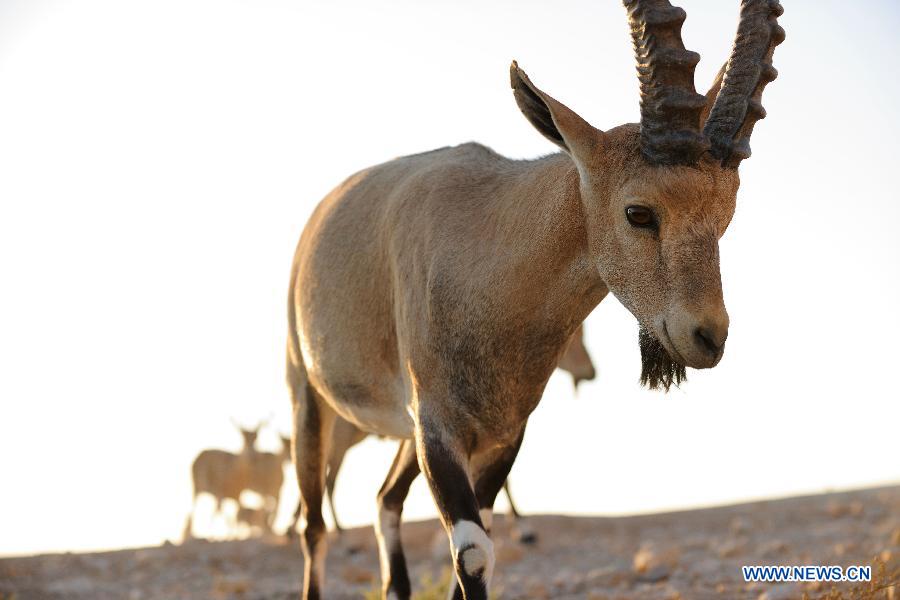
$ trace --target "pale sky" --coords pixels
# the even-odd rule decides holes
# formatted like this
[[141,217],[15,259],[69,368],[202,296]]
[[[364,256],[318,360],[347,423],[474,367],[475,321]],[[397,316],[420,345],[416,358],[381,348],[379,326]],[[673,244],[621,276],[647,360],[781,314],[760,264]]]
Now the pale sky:
[[[637,85],[624,11],[618,0],[341,2],[269,0],[0,0],[0,483],[0,555],[147,545],[178,538],[190,503],[189,463],[203,447],[238,448],[230,416],[251,423],[273,412],[278,429],[288,431],[289,401],[283,379],[286,291],[292,251],[306,218],[320,198],[350,172],[397,156],[476,139],[512,157],[534,157],[554,150],[519,114],[508,87],[508,64],[515,57],[537,85],[603,129],[638,119]],[[587,320],[587,341],[600,375],[573,398],[569,378],[555,374],[531,420],[511,481],[523,512],[618,515],[900,481],[897,447],[900,405],[896,382],[900,295],[896,140],[900,139],[900,85],[895,75],[900,9],[885,1],[782,0],[787,41],[775,52],[780,75],[762,99],[770,116],[755,127],[752,158],[744,163],[736,216],[721,245],[725,297],[732,323],[725,359],[714,371],[692,372],[683,388],[667,395],[640,389],[636,321],[610,296]],[[704,91],[731,48],[739,1],[678,0],[690,15],[684,29],[686,46],[703,54],[696,81]],[[338,507],[346,525],[371,522],[375,497],[396,445],[373,439],[350,452],[338,483]],[[418,480],[404,515],[414,519],[434,514],[422,479]],[[269,430],[260,445],[275,449],[275,431]]]

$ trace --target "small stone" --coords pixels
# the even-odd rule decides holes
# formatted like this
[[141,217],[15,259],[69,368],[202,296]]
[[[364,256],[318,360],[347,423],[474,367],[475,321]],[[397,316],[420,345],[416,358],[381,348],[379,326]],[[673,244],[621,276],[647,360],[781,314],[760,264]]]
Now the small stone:
[[678,564],[679,558],[679,551],[675,548],[661,549],[651,542],[642,546],[633,557],[633,569],[639,575],[643,576],[648,575],[652,570],[654,574],[653,579],[658,580],[667,576],[670,571]]
[[840,518],[844,516],[848,513],[848,509],[846,505],[836,501],[831,501],[826,505],[826,509],[829,515],[834,518]]
[[656,583],[666,579],[670,576],[670,571],[668,567],[664,565],[658,565],[642,572],[636,577],[636,581],[643,583]]

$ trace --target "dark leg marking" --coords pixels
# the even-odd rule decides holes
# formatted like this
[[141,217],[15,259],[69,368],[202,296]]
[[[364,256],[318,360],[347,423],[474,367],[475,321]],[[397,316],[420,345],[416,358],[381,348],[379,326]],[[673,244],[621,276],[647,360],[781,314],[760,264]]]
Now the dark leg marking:
[[479,515],[479,506],[462,458],[463,453],[458,450],[462,445],[451,447],[441,434],[442,426],[431,426],[424,421],[416,431],[420,465],[425,474],[445,528],[449,534],[457,579],[454,597],[466,600],[488,600],[488,588],[494,565],[493,545],[486,532]]
[[[489,532],[491,525],[493,505],[500,490],[504,485],[514,462],[523,439],[524,429],[513,445],[499,450],[485,458],[484,466],[478,471],[474,490],[478,503],[480,516],[485,531]],[[468,598],[468,593],[464,596],[457,583],[453,598]],[[461,549],[457,555],[465,557],[465,549]],[[478,565],[470,565],[474,570]]]
[[410,487],[420,471],[416,455],[414,440],[405,440],[401,443],[387,477],[377,496],[378,518],[376,525],[376,535],[378,540],[381,569],[383,598],[393,600],[409,600],[411,593],[411,586],[401,540],[400,529],[402,509]]
[[293,389],[294,430],[292,450],[300,490],[301,546],[305,561],[302,600],[319,600],[322,594],[321,590],[324,584],[326,541],[326,529],[321,509],[324,486],[324,472],[334,414],[324,403],[311,386],[305,383]]

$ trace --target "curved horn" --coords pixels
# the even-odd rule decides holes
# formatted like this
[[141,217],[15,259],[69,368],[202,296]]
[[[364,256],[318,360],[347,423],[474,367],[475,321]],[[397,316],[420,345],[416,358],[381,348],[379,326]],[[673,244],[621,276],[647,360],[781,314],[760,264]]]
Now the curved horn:
[[775,47],[785,39],[784,30],[777,24],[777,19],[784,11],[778,0],[742,0],[738,29],[732,52],[724,72],[720,89],[704,128],[704,133],[711,143],[710,153],[726,167],[736,168],[742,160],[750,156],[749,139],[755,123],[766,115],[761,99],[764,87],[777,77],[777,70],[771,65]]
[[705,105],[705,98],[696,92],[694,84],[694,70],[700,58],[698,54],[685,49],[681,37],[681,27],[686,17],[685,11],[670,4],[668,0],[623,0],[628,13],[637,66],[641,97],[641,149],[645,158],[655,164],[695,164],[709,147],[708,140],[700,133],[700,115]]

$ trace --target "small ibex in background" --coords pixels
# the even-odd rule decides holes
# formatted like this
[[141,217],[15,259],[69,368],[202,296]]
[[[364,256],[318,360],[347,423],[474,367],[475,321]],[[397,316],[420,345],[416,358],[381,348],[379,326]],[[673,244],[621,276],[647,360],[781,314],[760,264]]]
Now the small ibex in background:
[[257,494],[261,497],[263,504],[261,509],[268,515],[267,524],[270,531],[277,515],[282,487],[284,479],[284,465],[291,460],[290,450],[291,446],[290,437],[280,436],[282,447],[278,453],[261,452],[255,451],[250,454],[250,468],[244,488]]
[[[216,503],[211,519],[220,513],[228,520],[228,515],[223,509],[223,501],[231,500],[240,505],[240,495],[251,480],[252,460],[259,431],[268,421],[262,421],[254,428],[246,429],[232,420],[232,424],[241,432],[243,445],[238,454],[218,449],[209,449],[201,451],[192,463],[192,484],[193,488],[192,505],[183,532],[183,539],[187,540],[193,537],[193,519],[198,496],[204,493],[212,496]],[[232,518],[229,523],[233,531],[238,523]]]
[[[325,486],[335,530],[341,533],[342,529],[338,519],[334,499],[336,480],[346,453],[351,448],[370,435],[344,419],[337,416],[330,441],[330,451],[327,463]],[[572,378],[576,392],[580,382],[593,380],[596,375],[596,369],[584,343],[583,325],[581,325],[571,337],[557,367],[569,373]],[[521,514],[516,507],[510,491],[508,481],[503,487],[508,499],[511,517],[518,522],[521,518]],[[537,540],[535,533],[518,527],[513,533],[522,543],[531,543]],[[291,525],[287,532],[290,537],[295,533],[302,508],[302,501],[298,501]],[[287,444],[291,443],[288,437]]]
[[[771,56],[785,34],[776,21],[782,10],[778,0],[742,0],[733,53],[705,97],[695,90],[694,71],[700,56],[685,49],[680,33],[686,14],[665,0],[625,0],[637,64],[641,101],[640,122],[601,131],[533,84],[514,61],[509,72],[514,98],[528,121],[562,152],[533,160],[511,160],[475,143],[399,158],[354,174],[323,198],[306,225],[296,249],[290,283],[287,375],[294,411],[294,454],[303,506],[301,544],[305,559],[303,598],[322,596],[326,538],[321,509],[330,436],[337,416],[368,432],[404,440],[378,496],[379,517],[376,523],[384,598],[410,598],[410,584],[400,536],[400,515],[411,481],[423,470],[448,538],[456,576],[454,599],[486,600],[495,562],[490,532],[492,507],[520,448],[526,424],[574,330],[611,291],[638,321],[643,383],[664,389],[683,380],[686,368],[712,368],[722,359],[729,325],[719,270],[719,242],[734,215],[741,161],[750,156],[749,139],[756,122],[766,114],[760,102],[764,87],[777,76]],[[449,82],[441,92],[472,93]]]

